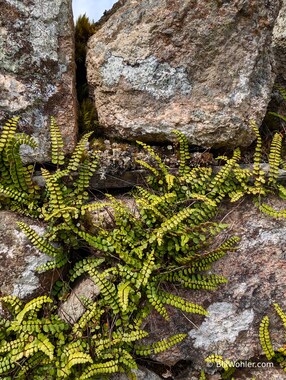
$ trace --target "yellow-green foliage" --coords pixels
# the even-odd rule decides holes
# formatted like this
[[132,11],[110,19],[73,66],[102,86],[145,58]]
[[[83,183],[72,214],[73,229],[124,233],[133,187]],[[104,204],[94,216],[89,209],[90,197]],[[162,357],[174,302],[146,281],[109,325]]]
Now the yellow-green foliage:
[[[270,152],[270,178],[265,182],[259,168],[261,157],[259,143],[255,155],[254,170],[239,168],[240,150],[235,150],[232,158],[220,157],[224,164],[217,173],[212,168],[188,167],[189,155],[187,140],[180,132],[175,132],[179,142],[180,165],[177,176],[173,174],[151,147],[141,143],[142,148],[148,151],[153,161],[152,165],[141,162],[151,173],[147,188],[139,187],[132,193],[136,203],[136,214],[122,202],[109,195],[106,201],[88,204],[88,184],[97,166],[96,153],[89,152],[88,141],[90,133],[83,136],[70,159],[63,168],[62,141],[56,122],[52,121],[52,151],[53,161],[57,166],[54,173],[42,168],[42,174],[46,182],[44,190],[37,189],[31,178],[31,170],[22,165],[18,149],[21,143],[32,142],[22,134],[16,138],[16,119],[7,124],[0,141],[4,185],[0,181],[0,192],[14,204],[47,222],[48,228],[45,236],[40,236],[23,222],[18,224],[33,244],[53,258],[41,270],[61,267],[69,261],[70,254],[73,250],[90,249],[95,256],[76,262],[70,274],[70,283],[87,274],[101,291],[94,304],[91,300],[82,300],[87,310],[74,326],[66,326],[56,315],[56,304],[53,310],[44,304],[52,304],[49,298],[38,298],[25,305],[15,298],[7,298],[2,301],[11,309],[12,317],[1,321],[0,350],[2,357],[2,374],[16,374],[20,380],[26,376],[39,376],[51,370],[51,379],[88,379],[98,375],[124,371],[128,373],[137,366],[135,353],[145,355],[155,354],[171,347],[183,339],[186,335],[180,334],[146,346],[139,342],[148,335],[141,327],[144,320],[152,309],[168,320],[168,310],[170,306],[188,313],[207,314],[203,307],[180,296],[179,288],[214,290],[227,279],[209,272],[213,263],[235,248],[238,239],[234,236],[212,248],[218,236],[226,225],[212,221],[222,200],[228,197],[234,202],[246,194],[255,195],[257,203],[262,204],[259,197],[271,191],[278,191],[285,197],[286,191],[277,181],[281,144],[279,136],[274,138]],[[114,224],[105,229],[100,222],[94,222],[91,231],[85,221],[93,210],[101,211],[107,208],[112,217]],[[264,346],[270,350],[267,334],[267,326],[265,321],[261,331]],[[13,174],[6,163],[13,158]],[[11,143],[16,149],[15,158],[11,156]],[[32,198],[32,207],[27,203]],[[283,312],[277,308],[280,317]]]
[[51,141],[51,147],[52,145],[51,154],[51,160],[53,164],[58,165],[63,165],[64,163],[64,151],[63,153],[64,145],[63,140],[61,135],[60,130],[54,118],[52,116],[51,119],[50,127]]
[[236,368],[234,366],[234,362],[228,359],[224,359],[221,355],[212,354],[205,359],[206,362],[209,363],[216,365],[218,368],[222,368],[224,370],[221,377],[223,379],[229,379],[231,375],[235,372]]
[[[271,360],[280,364],[281,367],[286,371],[286,347],[285,343],[279,348],[275,350],[272,344],[269,329],[270,321],[268,316],[264,316],[260,324],[259,331],[260,342],[263,350],[268,360]],[[275,302],[273,305],[282,322],[285,329],[286,329],[286,315],[279,305]]]
[[2,129],[0,136],[0,203],[7,206],[9,209],[32,215],[37,215],[37,201],[39,197],[39,188],[32,180],[34,169],[33,165],[23,165],[20,155],[20,146],[23,144],[29,145],[33,148],[37,147],[35,141],[27,135],[20,133],[16,133],[17,123],[20,118],[16,117],[7,122]]
[[179,334],[144,347],[136,342],[147,337],[148,333],[139,327],[147,314],[144,309],[138,311],[133,323],[129,322],[124,328],[118,323],[110,325],[109,316],[105,313],[101,302],[96,304],[90,303],[85,313],[73,327],[68,325],[58,317],[56,305],[48,307],[53,301],[46,296],[36,298],[25,304],[15,297],[8,297],[0,298],[3,307],[7,307],[10,312],[10,317],[0,319],[0,377],[11,375],[19,380],[39,378],[49,372],[49,379],[87,379],[97,375],[107,375],[112,373],[124,371],[130,374],[132,369],[137,369],[137,365],[132,352],[136,351],[138,355],[145,356],[149,353],[159,353],[173,346],[185,338],[186,334]]

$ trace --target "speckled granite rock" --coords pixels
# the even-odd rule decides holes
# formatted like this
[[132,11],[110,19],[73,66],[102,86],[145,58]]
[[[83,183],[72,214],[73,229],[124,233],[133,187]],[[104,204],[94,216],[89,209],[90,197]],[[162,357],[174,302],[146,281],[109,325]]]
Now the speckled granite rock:
[[54,116],[61,129],[65,143],[66,152],[71,152],[75,144],[77,128],[76,123],[76,101],[74,80],[75,74],[73,32],[73,24],[71,0],[36,0],[30,1],[0,0],[1,15],[0,20],[0,126],[8,118],[17,114],[21,116],[19,125],[23,131],[33,134],[39,145],[38,149],[34,152],[29,149],[23,149],[23,155],[29,156],[29,160],[45,161],[48,157],[49,143],[49,130],[50,116]]
[[101,123],[107,134],[119,138],[131,140],[137,139],[162,142],[172,139],[171,130],[175,128],[184,132],[192,144],[206,147],[213,146],[247,146],[253,141],[254,136],[248,125],[249,118],[254,118],[259,125],[264,116],[271,93],[275,75],[273,67],[274,59],[271,46],[273,26],[281,6],[281,0],[267,2],[263,0],[253,1],[238,0],[229,2],[211,0],[196,2],[192,0],[174,1],[150,0],[151,1],[128,0],[120,2],[119,7],[109,18],[89,41],[87,58],[88,80],[94,92],[95,103]]
[[275,55],[276,62],[278,74],[282,76],[285,81],[286,79],[286,74],[285,70],[286,64],[286,27],[285,29],[286,21],[286,0],[283,0],[283,4],[278,16],[273,32],[273,47]]
[[[141,367],[137,370],[133,370],[132,372],[136,375],[137,380],[160,380],[161,378],[153,372],[145,368]],[[125,374],[117,374],[111,376],[111,380],[129,380],[129,377]]]
[[0,211],[0,295],[14,295],[22,299],[35,297],[42,294],[49,292],[53,283],[59,276],[57,271],[50,271],[40,274],[35,271],[37,267],[44,264],[52,258],[42,253],[32,245],[17,225],[17,221],[23,221],[35,229],[37,233],[42,234],[45,229],[43,224],[25,217],[20,216],[16,213],[5,211]]
[[86,309],[82,302],[81,297],[88,298],[94,300],[100,292],[99,288],[90,278],[85,278],[80,280],[77,284],[72,290],[67,300],[60,306],[58,314],[65,321],[70,324],[73,324],[77,322],[79,318],[83,315]]

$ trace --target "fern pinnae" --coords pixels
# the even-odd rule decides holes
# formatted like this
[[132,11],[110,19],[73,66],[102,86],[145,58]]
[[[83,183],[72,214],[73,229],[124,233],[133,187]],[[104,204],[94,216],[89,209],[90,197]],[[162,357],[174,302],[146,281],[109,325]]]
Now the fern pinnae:
[[56,258],[63,253],[63,249],[61,247],[57,248],[50,244],[49,243],[45,238],[37,234],[38,233],[31,228],[31,227],[26,224],[22,222],[18,222],[17,224],[33,244],[41,251],[54,258]]
[[130,287],[130,282],[122,282],[117,286],[118,290],[118,300],[119,304],[121,307],[122,311],[124,311],[124,312],[128,309],[129,295],[129,294],[132,290],[131,285]]
[[197,304],[191,303],[178,296],[173,295],[173,294],[161,291],[159,293],[159,297],[162,301],[162,302],[170,305],[182,310],[182,311],[203,315],[207,315],[208,313],[203,307]]
[[[137,144],[143,147],[156,162],[162,173],[165,176],[169,174],[167,166],[163,163],[162,159],[156,154],[153,148],[152,148],[148,145],[140,141],[136,141]],[[143,163],[145,162],[143,161],[144,162],[141,161],[139,160],[135,162],[142,164]]]
[[151,283],[147,285],[146,294],[147,298],[149,302],[155,309],[165,320],[169,320],[170,318],[167,312],[166,308],[165,308],[160,296],[159,296],[155,285]]
[[74,172],[78,170],[84,155],[87,149],[88,142],[90,137],[93,133],[94,132],[91,132],[84,134],[78,143],[70,159],[67,167],[67,171],[69,172],[74,171]]
[[23,319],[27,313],[34,313],[38,311],[42,308],[45,303],[52,303],[52,299],[50,297],[46,296],[40,296],[38,297],[33,299],[25,305],[21,312],[18,313],[16,317],[16,320],[19,324],[20,323],[24,320]]
[[205,362],[209,363],[213,363],[218,365],[224,369],[226,371],[232,367],[233,367],[233,362],[227,359],[225,359],[220,355],[213,354],[209,356],[205,359]]
[[169,219],[169,220],[163,222],[160,227],[156,230],[152,237],[150,237],[150,242],[152,242],[156,239],[158,243],[158,245],[161,245],[163,241],[163,236],[169,232],[170,231],[176,229],[178,225],[179,225],[186,219],[190,217],[190,215],[196,212],[197,211],[191,208],[187,208],[180,211]]
[[273,137],[270,149],[269,160],[270,169],[269,170],[269,183],[273,184],[277,184],[276,183],[278,176],[280,162],[281,156],[282,141],[282,137],[280,133],[275,133],[274,137]]
[[286,315],[283,311],[281,307],[280,308],[279,304],[275,303],[273,305],[276,311],[280,318],[283,323],[284,328],[286,329]]
[[135,348],[136,354],[142,356],[149,356],[152,354],[157,354],[170,348],[177,344],[183,340],[187,337],[187,334],[178,334],[161,340],[150,345],[136,345]]
[[19,122],[19,117],[13,117],[13,118],[9,120],[6,122],[1,130],[0,139],[0,154],[5,148],[8,140],[9,140],[13,138],[16,132],[17,126],[18,120]]
[[259,331],[260,342],[264,352],[268,360],[271,360],[275,355],[275,353],[272,345],[270,336],[269,331],[269,320],[268,316],[265,316],[262,320],[260,324]]
[[209,185],[209,189],[210,191],[214,191],[218,189],[222,185],[229,175],[232,169],[240,158],[241,157],[241,153],[239,148],[236,148],[233,153],[233,157],[227,161],[225,165],[215,176],[212,180]]
[[187,165],[187,161],[190,160],[189,147],[189,145],[186,136],[181,132],[177,130],[176,130],[171,131],[175,134],[179,142],[179,153],[180,157],[179,174],[180,176],[184,176],[187,175],[190,171],[190,167]]
[[91,378],[94,376],[101,374],[109,374],[118,372],[119,370],[118,360],[110,360],[105,362],[97,364],[93,364],[87,367],[87,369],[83,372],[79,378],[79,380],[86,380]]
[[52,163],[59,166],[64,164],[64,155],[63,148],[64,150],[64,145],[60,130],[56,122],[54,117],[51,117],[50,127],[51,143],[51,159]]

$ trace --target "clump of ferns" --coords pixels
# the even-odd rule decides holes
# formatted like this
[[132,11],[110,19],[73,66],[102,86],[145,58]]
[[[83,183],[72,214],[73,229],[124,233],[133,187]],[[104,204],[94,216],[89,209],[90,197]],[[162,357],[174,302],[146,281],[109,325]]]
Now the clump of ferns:
[[165,350],[180,342],[186,335],[180,334],[164,339],[149,346],[141,346],[136,342],[147,336],[147,332],[141,329],[142,319],[146,314],[145,310],[138,312],[135,319],[123,328],[116,319],[112,319],[112,314],[106,313],[100,300],[95,303],[85,299],[86,311],[75,325],[71,326],[64,322],[57,314],[57,308],[49,297],[45,296],[38,297],[24,305],[17,297],[8,296],[0,299],[2,306],[8,308],[10,312],[10,318],[0,318],[0,372],[1,378],[12,380],[16,378],[20,380],[28,379],[38,379],[47,378],[52,380],[63,379],[78,379],[83,380],[119,372],[126,372],[132,380],[137,378],[132,371],[138,368],[133,354],[142,355],[151,352],[157,353]]
[[[47,264],[43,269],[50,269],[64,265],[68,261],[67,247],[79,245],[72,231],[74,224],[80,223],[81,209],[86,203],[89,197],[87,190],[90,179],[96,168],[97,164],[96,152],[89,151],[88,140],[91,133],[86,134],[81,138],[69,160],[65,159],[63,151],[63,141],[58,127],[55,120],[51,118],[50,130],[51,138],[51,162],[56,166],[56,170],[51,172],[44,168],[40,169],[45,182],[44,188],[40,188],[33,179],[34,171],[34,165],[24,165],[21,159],[20,146],[26,144],[35,149],[36,145],[34,139],[22,133],[16,133],[18,118],[16,117],[8,121],[2,129],[0,139],[0,196],[3,207],[16,211],[35,218],[41,218],[48,223],[47,234],[43,237],[39,237],[27,224],[19,223],[21,228],[37,247],[55,259]],[[47,242],[47,239],[63,243],[63,247],[57,247]]]
[[[282,158],[282,149],[283,135],[280,133],[275,133],[272,140],[268,157],[269,170],[265,169],[264,162],[262,162],[262,140],[258,129],[254,121],[250,120],[250,126],[256,135],[257,140],[253,160],[253,166],[249,168],[240,166],[239,162],[241,157],[241,153],[239,148],[235,149],[232,157],[220,156],[215,159],[226,162],[223,166],[218,168],[204,167],[198,167],[192,168],[187,164],[190,157],[187,140],[185,136],[178,131],[174,131],[180,143],[179,153],[180,163],[178,171],[176,174],[169,169],[152,149],[145,144],[140,142],[138,143],[145,149],[149,151],[156,165],[152,166],[142,161],[139,162],[152,173],[149,179],[149,186],[156,191],[164,191],[175,192],[182,202],[195,202],[199,208],[204,208],[206,215],[206,219],[210,218],[215,215],[217,207],[224,198],[229,198],[231,202],[236,202],[245,196],[249,195],[253,197],[254,202],[262,212],[276,218],[286,218],[286,210],[278,211],[267,205],[264,201],[269,194],[277,194],[281,199],[286,199],[286,188],[279,181],[279,169],[285,167],[285,162]],[[205,196],[209,200],[208,206],[199,204],[196,197],[201,197]]]

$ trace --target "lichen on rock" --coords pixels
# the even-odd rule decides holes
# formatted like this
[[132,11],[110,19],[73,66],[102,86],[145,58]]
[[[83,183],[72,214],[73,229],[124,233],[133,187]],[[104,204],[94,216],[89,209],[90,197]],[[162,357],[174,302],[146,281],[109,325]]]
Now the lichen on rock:
[[19,124],[21,130],[33,135],[39,143],[38,148],[34,151],[23,149],[23,155],[30,161],[46,161],[49,156],[49,148],[50,144],[49,131],[50,116],[54,116],[59,124],[64,139],[66,152],[71,152],[75,145],[77,129],[76,119],[75,74],[73,33],[73,25],[71,0],[33,0],[32,2],[11,0],[1,0],[0,38],[0,125],[4,123],[7,119],[17,114],[21,116]]

